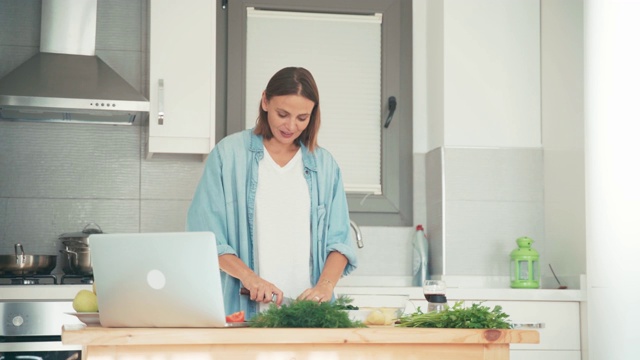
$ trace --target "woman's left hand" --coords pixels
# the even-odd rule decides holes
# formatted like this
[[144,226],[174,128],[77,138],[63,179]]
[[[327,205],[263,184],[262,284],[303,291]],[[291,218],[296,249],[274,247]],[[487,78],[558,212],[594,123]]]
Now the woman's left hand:
[[308,300],[318,302],[318,303],[323,302],[331,301],[333,294],[333,286],[332,282],[327,280],[323,281],[320,281],[312,288],[307,289],[298,296],[297,300]]

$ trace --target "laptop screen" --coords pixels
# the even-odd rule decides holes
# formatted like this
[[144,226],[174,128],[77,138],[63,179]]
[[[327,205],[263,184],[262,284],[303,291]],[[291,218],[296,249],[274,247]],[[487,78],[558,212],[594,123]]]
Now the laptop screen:
[[210,232],[176,232],[165,233],[92,234],[88,239],[91,251],[91,258],[98,301],[100,322],[103,327],[225,327],[225,317],[216,243],[214,234]]

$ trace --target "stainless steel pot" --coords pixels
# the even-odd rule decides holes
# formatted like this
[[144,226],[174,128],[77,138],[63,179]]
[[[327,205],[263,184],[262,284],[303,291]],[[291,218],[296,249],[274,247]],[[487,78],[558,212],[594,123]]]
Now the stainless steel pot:
[[87,224],[81,232],[64,233],[57,238],[62,241],[65,246],[82,247],[86,247],[90,246],[88,238],[91,234],[102,233],[103,232],[99,225],[92,222]]
[[93,222],[86,225],[81,232],[67,233],[60,235],[59,238],[63,245],[63,249],[59,251],[62,254],[61,259],[61,267],[64,273],[68,275],[93,275],[90,252],[89,236],[98,233],[103,233],[99,225]]
[[0,275],[48,275],[56,266],[57,256],[53,255],[25,255],[22,244],[14,244],[15,254],[13,255],[0,255]]
[[63,270],[65,274],[76,275],[83,275],[87,276],[93,274],[91,259],[90,249],[87,247],[80,247],[73,250],[65,249],[59,251],[63,254],[63,257],[66,261],[63,262]]

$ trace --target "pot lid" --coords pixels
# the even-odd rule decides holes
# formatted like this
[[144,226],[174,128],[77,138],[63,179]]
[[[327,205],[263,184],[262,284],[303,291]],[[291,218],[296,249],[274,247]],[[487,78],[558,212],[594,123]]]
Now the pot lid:
[[79,232],[65,233],[59,236],[59,239],[78,238],[86,238],[90,236],[91,234],[95,234],[104,233],[98,224],[92,222],[92,223],[87,224],[81,232]]

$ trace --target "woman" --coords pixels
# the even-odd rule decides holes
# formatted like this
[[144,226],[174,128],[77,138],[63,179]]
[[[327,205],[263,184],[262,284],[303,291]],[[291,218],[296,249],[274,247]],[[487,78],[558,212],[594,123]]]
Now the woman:
[[[354,246],[350,236],[349,214],[340,169],[330,153],[316,144],[320,123],[319,93],[312,74],[304,68],[287,67],[273,75],[262,95],[259,106],[259,114],[255,128],[230,135],[218,143],[209,156],[201,179],[188,212],[187,227],[188,231],[212,231],[216,236],[224,293],[225,311],[229,314],[243,309],[248,319],[274,301],[279,306],[286,297],[322,302],[332,300],[334,288],[340,277],[351,272],[357,265]],[[249,290],[250,296],[240,296],[239,291],[242,285]]]

